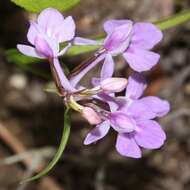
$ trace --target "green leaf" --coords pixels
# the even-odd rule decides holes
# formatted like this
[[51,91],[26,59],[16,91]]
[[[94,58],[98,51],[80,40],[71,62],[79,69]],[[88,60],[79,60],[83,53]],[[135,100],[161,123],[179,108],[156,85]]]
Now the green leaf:
[[70,9],[80,2],[80,0],[11,0],[12,2],[21,7],[29,11],[38,13],[42,11],[44,9],[50,7],[55,8],[61,11],[65,11]]
[[50,162],[46,168],[36,175],[30,178],[25,179],[20,183],[24,183],[32,181],[38,179],[43,176],[47,174],[56,164],[59,160],[62,155],[63,152],[67,144],[70,133],[70,121],[69,112],[69,108],[66,108],[64,115],[64,129],[62,135],[61,141],[58,149],[52,161]]

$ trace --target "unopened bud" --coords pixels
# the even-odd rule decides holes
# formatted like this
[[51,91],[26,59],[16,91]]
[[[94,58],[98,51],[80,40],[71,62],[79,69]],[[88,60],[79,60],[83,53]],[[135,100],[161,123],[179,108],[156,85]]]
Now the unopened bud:
[[101,82],[100,84],[102,89],[105,91],[112,93],[117,92],[119,92],[125,89],[127,85],[127,79],[123,78],[108,78],[102,81]]
[[100,123],[101,123],[101,119],[98,115],[92,108],[88,107],[84,107],[82,110],[82,116],[92,125],[96,125]]

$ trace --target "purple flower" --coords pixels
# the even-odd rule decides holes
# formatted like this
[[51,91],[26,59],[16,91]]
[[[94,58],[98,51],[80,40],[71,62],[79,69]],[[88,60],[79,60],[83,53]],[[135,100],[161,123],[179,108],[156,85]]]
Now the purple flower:
[[102,58],[98,61],[92,63],[91,65],[87,66],[86,70],[82,72],[80,76],[74,77],[73,76],[72,80],[75,84],[92,68],[101,61],[105,59],[102,69],[113,74],[114,68],[114,64],[113,57],[118,55],[122,55],[129,65],[134,71],[140,72],[149,70],[155,65],[156,65],[160,57],[159,54],[150,51],[157,43],[161,41],[162,37],[162,32],[154,25],[150,23],[143,23],[139,22],[134,24],[131,20],[111,20],[104,23],[104,29],[107,35],[103,41],[98,41],[86,39],[77,37],[73,40],[76,45],[101,45],[103,48]]
[[122,54],[124,58],[128,63],[131,68],[136,71],[139,72],[145,71],[150,69],[158,62],[160,55],[150,51],[157,43],[161,41],[162,37],[162,32],[154,25],[150,23],[137,23],[133,24],[132,21],[128,20],[111,20],[104,23],[104,29],[107,34],[107,36],[104,42],[104,46],[108,53],[112,55],[113,56],[117,55]]
[[104,99],[110,105],[111,113],[107,115],[107,119],[97,126],[89,133],[85,139],[84,144],[90,144],[97,141],[105,136],[108,132],[111,126],[116,132],[118,132],[116,144],[116,149],[121,155],[134,158],[141,158],[141,151],[140,147],[148,149],[155,149],[160,148],[163,144],[166,138],[165,133],[157,122],[153,120],[156,117],[161,117],[167,114],[170,108],[168,102],[157,97],[151,96],[140,98],[143,92],[146,87],[145,81],[140,74],[136,73],[129,78],[125,96],[115,98],[105,94],[100,98]]
[[51,8],[46,8],[48,9],[43,10],[39,16],[38,17],[37,22],[35,22],[31,23],[27,36],[28,40],[33,46],[23,45],[17,45],[18,50],[24,54],[28,56],[30,56],[44,59],[45,58],[50,58],[57,57],[64,54],[68,49],[70,47],[70,43],[62,50],[60,52],[59,45],[60,43],[65,42],[72,40],[75,34],[75,24],[72,17],[70,15],[66,18],[63,17],[62,14],[55,9]]

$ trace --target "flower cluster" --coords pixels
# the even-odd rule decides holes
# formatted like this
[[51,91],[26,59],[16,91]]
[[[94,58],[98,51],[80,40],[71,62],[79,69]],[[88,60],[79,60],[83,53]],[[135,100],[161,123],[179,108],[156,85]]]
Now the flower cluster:
[[[134,23],[130,20],[111,20],[104,23],[104,30],[107,36],[102,40],[98,41],[75,36],[76,25],[71,16],[64,18],[63,15],[53,8],[46,8],[38,17],[37,22],[32,22],[27,35],[28,40],[32,46],[18,44],[17,47],[19,51],[26,55],[43,59],[48,59],[54,80],[60,95],[64,100],[65,105],[77,111],[92,125],[96,125],[93,130],[88,133],[83,143],[86,145],[96,142],[106,136],[111,128],[117,132],[116,149],[121,155],[134,158],[140,158],[142,155],[140,147],[148,149],[156,149],[162,146],[166,138],[166,136],[159,123],[154,120],[157,117],[161,117],[167,114],[170,108],[168,102],[159,98],[154,96],[142,97],[144,91],[147,86],[146,82],[141,72],[150,70],[153,66],[157,64],[160,57],[158,54],[150,50],[162,39],[162,32],[154,25],[150,23]],[[59,61],[59,57],[66,53],[72,45],[84,46],[85,45],[98,45],[101,47],[95,53],[93,57],[86,62],[77,66],[67,78],[62,69]],[[128,79],[123,78],[113,77],[115,68],[114,56],[123,56],[123,57],[134,72]],[[79,84],[80,80],[93,68],[98,64],[102,64],[102,66],[99,78],[93,77],[91,81],[92,87],[85,87]],[[117,96],[117,92],[125,91],[125,96]],[[60,50],[61,44],[64,49]]]

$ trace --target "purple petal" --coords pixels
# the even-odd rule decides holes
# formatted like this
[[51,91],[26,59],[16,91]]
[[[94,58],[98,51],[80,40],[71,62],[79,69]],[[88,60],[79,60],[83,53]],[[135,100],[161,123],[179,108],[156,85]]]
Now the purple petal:
[[29,56],[43,59],[46,58],[46,57],[36,52],[35,48],[34,48],[31,46],[18,44],[17,47],[18,50],[25,55]]
[[151,69],[152,67],[156,65],[159,60],[160,56],[159,54],[146,50],[135,48],[137,47],[130,47],[123,55],[126,60],[132,69],[138,72],[146,71]]
[[40,30],[39,26],[35,23],[31,23],[27,34],[27,38],[29,42],[33,45],[34,45],[35,40],[36,36],[40,34]]
[[43,10],[38,17],[38,21],[37,19],[39,25],[43,28],[44,32],[46,31],[47,34],[51,34],[52,31],[50,30],[53,30],[61,25],[64,20],[64,18],[62,14],[60,12],[53,8],[48,8],[44,10]]
[[161,30],[154,25],[150,23],[136,23],[133,28],[133,36],[131,40],[132,45],[134,45],[140,48],[146,49],[150,49],[154,47],[158,42],[160,42],[163,36]]
[[136,99],[137,99],[142,96],[142,95],[144,91],[147,86],[144,76],[142,74],[138,73],[135,72],[135,73],[131,75],[128,79],[128,84],[126,89],[126,93],[125,96],[129,98]]
[[54,54],[53,51],[50,46],[46,40],[39,36],[37,36],[35,40],[35,45],[36,51],[48,58],[51,57],[55,56],[52,54]]
[[134,120],[133,119],[129,117],[125,114],[121,112],[114,112],[109,115],[109,120],[113,129],[115,129],[117,132],[122,133],[130,132],[134,131],[135,127],[136,129],[136,124]]
[[140,158],[142,157],[140,148],[139,147],[135,141],[133,135],[131,134],[118,134],[116,144],[116,149],[118,152],[119,153],[124,156],[129,157],[136,158]]
[[75,87],[84,76],[85,75],[93,68],[105,58],[105,54],[100,55],[99,58],[98,56],[96,60],[91,63],[79,73],[70,79],[70,81],[72,85],[73,86]]
[[128,108],[127,106],[126,112],[132,117],[136,120],[145,120],[152,119],[156,117],[156,114],[146,105],[139,100],[135,100],[135,102],[134,100]]
[[132,28],[132,24],[126,24],[118,27],[110,34],[108,34],[108,35],[104,41],[104,47],[109,53],[113,55],[117,55],[124,52],[128,47],[130,43],[130,35]]
[[59,41],[58,42],[62,43],[61,42],[69,41],[73,39],[75,35],[75,31],[76,27],[75,23],[72,17],[70,16],[69,16],[59,25],[60,26],[56,28],[56,32],[54,34],[55,38]]
[[149,97],[145,97],[140,100],[143,103],[147,106],[148,106],[150,110],[152,110],[155,114],[156,112],[156,116],[161,117],[165,115],[169,112],[170,108],[170,106],[168,102],[169,101],[166,101],[154,96],[147,96]]
[[84,141],[84,144],[87,145],[88,145],[97,141],[103,138],[108,132],[110,128],[109,122],[108,121],[104,121],[104,122],[98,125],[89,133],[87,135]]
[[61,84],[63,88],[64,89],[69,92],[72,92],[76,90],[72,87],[72,86],[69,81],[66,77],[60,65],[58,58],[54,58],[52,63],[50,64],[54,64],[55,70],[56,71],[59,78]]
[[130,20],[108,20],[110,21],[106,21],[104,24],[104,28],[105,32],[109,34],[113,32],[116,27],[127,24],[132,24],[132,21]]
[[85,38],[79,37],[75,37],[74,40],[74,44],[77,45],[82,45],[80,46],[85,45],[102,45],[102,42],[98,42],[98,41]]
[[139,128],[137,132],[135,134],[135,139],[138,145],[144,148],[151,149],[155,149],[159,148],[163,145],[166,138],[165,132],[163,130],[159,124],[155,121],[151,120],[146,120],[148,121],[142,121],[138,124]]
[[111,55],[109,54],[107,54],[105,58],[105,60],[102,67],[101,72],[101,80],[103,80],[107,78],[112,77],[112,76],[114,72],[114,67],[115,65]]

